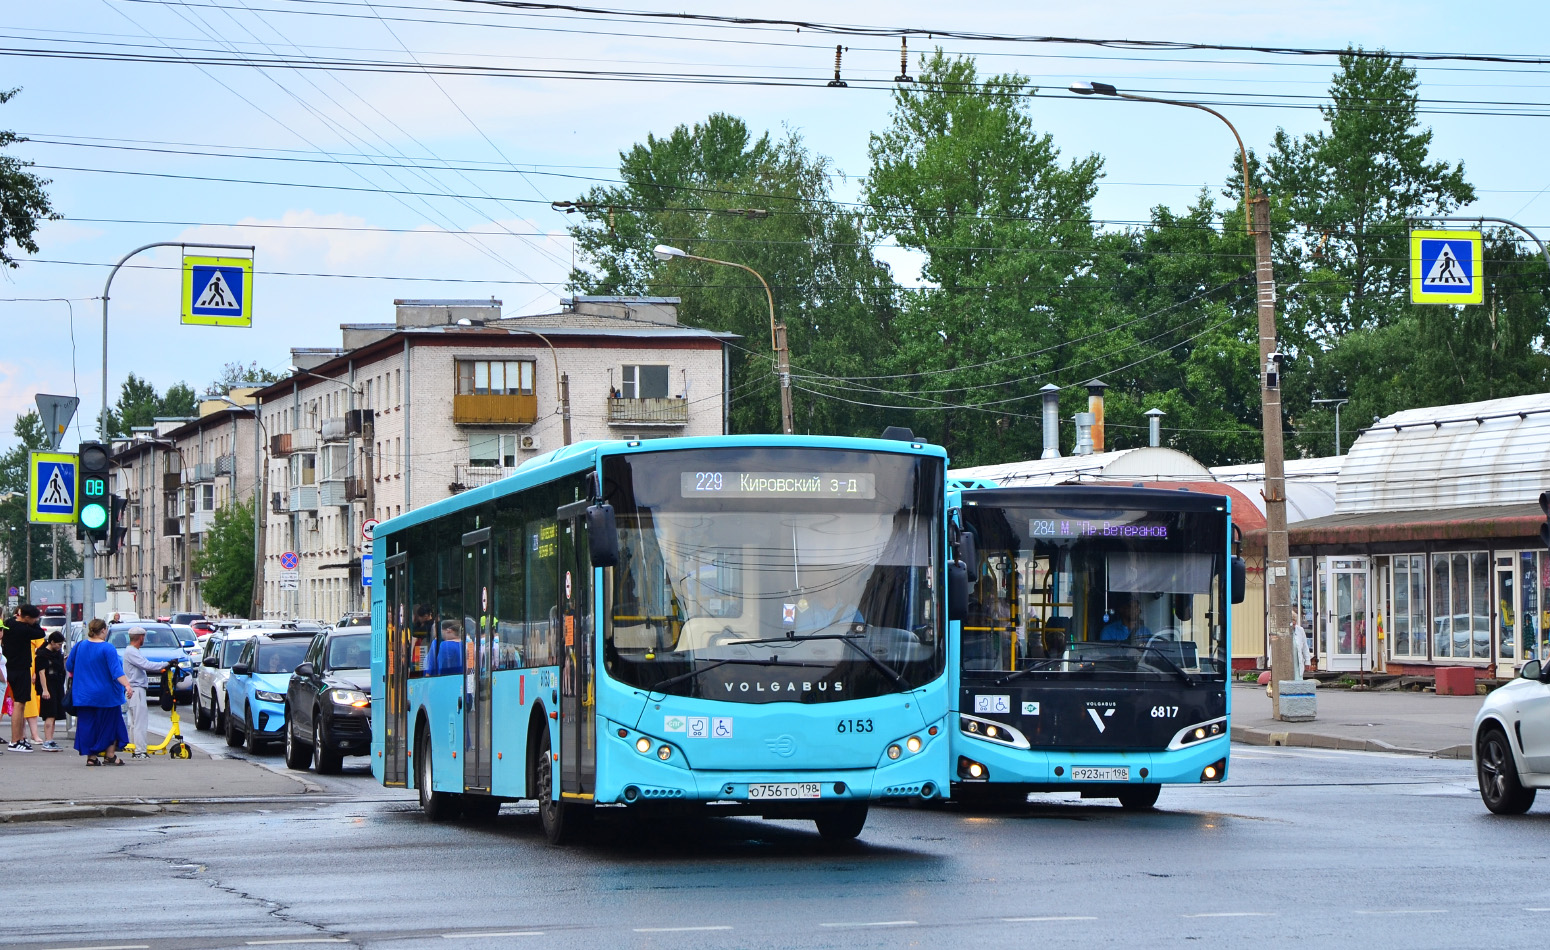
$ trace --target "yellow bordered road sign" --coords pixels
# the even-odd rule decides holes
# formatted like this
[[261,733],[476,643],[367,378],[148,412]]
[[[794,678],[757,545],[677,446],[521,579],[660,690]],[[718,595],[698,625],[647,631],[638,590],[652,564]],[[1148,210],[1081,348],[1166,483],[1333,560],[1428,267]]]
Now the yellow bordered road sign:
[[234,327],[252,327],[253,262],[251,258],[195,256],[185,254],[183,259],[181,320],[182,324]]
[[1419,304],[1479,304],[1483,302],[1484,277],[1482,232],[1457,230],[1411,230],[1411,302]]
[[34,524],[72,524],[76,523],[79,492],[79,469],[77,455],[34,451],[29,453],[28,518]]

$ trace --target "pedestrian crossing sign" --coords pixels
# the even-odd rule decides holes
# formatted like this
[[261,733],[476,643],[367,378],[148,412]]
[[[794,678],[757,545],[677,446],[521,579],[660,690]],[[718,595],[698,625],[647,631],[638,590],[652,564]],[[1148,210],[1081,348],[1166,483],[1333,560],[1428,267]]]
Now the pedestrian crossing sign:
[[78,491],[78,462],[77,455],[34,451],[29,454],[29,522],[41,524],[75,524],[77,517]]
[[1483,240],[1481,231],[1431,230],[1412,230],[1411,235],[1411,302],[1419,304],[1479,304],[1483,302]]
[[184,255],[183,266],[181,323],[189,325],[252,327],[252,287],[253,263],[251,258],[235,258]]

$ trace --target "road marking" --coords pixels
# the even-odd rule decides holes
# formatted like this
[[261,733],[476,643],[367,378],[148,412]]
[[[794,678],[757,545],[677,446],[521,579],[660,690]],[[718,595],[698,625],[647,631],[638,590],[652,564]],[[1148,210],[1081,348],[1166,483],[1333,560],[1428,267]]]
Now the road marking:
[[149,950],[149,945],[100,945],[102,946],[82,947],[50,948],[48,950]]
[[1052,922],[1075,921],[1093,921],[1099,918],[1091,916],[1035,916],[1033,917],[1014,917],[1000,918],[1004,922]]
[[885,927],[917,925],[917,921],[911,920],[897,920],[893,921],[861,922],[842,922],[820,923],[820,927],[837,928]]
[[1432,914],[1444,914],[1448,912],[1446,909],[1397,909],[1393,910],[1357,910],[1356,914],[1371,915],[1409,915]]
[[1526,912],[1539,913],[1550,912],[1550,907],[1527,907],[1522,909]]
[[661,927],[633,928],[634,932],[641,933],[662,933],[685,932],[716,931],[724,931],[734,929],[729,925],[708,925],[704,926]]
[[1246,917],[1263,917],[1274,916],[1273,912],[1211,912],[1207,913],[1185,914],[1180,916],[1187,918],[1223,918]]
[[311,938],[273,939],[244,941],[246,945],[252,946],[273,945],[300,945],[320,943],[347,943],[351,941],[347,938],[338,938],[319,937]]
[[509,931],[507,932],[482,932],[460,933],[444,933],[439,936],[445,939],[484,938],[505,937],[536,936],[545,935],[540,931]]

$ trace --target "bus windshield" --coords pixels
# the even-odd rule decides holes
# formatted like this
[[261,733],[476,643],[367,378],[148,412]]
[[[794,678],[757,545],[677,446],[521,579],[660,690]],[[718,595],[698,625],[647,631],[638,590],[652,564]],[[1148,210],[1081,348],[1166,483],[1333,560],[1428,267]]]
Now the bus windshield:
[[605,490],[616,511],[622,551],[606,601],[605,668],[619,681],[655,692],[745,702],[821,702],[879,695],[919,687],[941,674],[944,665],[939,573],[943,570],[942,465],[938,458],[815,449],[738,448],[614,456],[604,461]]
[[998,507],[980,504],[963,507],[964,526],[975,533],[978,546],[977,569],[971,576],[971,595],[961,637],[962,669],[1047,677],[1224,679],[1227,666],[1223,570],[1227,544],[1224,512],[1071,509]]

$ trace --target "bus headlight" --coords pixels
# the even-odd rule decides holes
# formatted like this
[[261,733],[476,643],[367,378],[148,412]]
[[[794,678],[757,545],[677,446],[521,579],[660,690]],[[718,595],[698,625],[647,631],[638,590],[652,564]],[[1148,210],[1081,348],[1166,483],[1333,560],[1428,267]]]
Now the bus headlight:
[[672,754],[672,750],[670,746],[664,744],[657,749],[657,755],[659,759],[665,761],[669,759]]
[[988,768],[978,762],[963,756],[959,756],[957,766],[958,777],[963,780],[976,781],[983,781],[988,779]]
[[922,742],[918,736],[911,736],[906,743],[907,750],[912,754],[920,751],[922,747]]
[[1031,745],[1024,735],[1016,728],[1007,724],[971,716],[960,713],[960,732],[966,735],[981,739],[986,739],[1018,749],[1030,749]]
[[1225,776],[1227,763],[1225,757],[1205,767],[1202,771],[1200,778],[1200,782],[1219,782],[1224,780]]
[[650,739],[643,736],[636,741],[635,747],[640,754],[645,754],[651,751],[652,744]]
[[896,743],[895,743],[888,746],[886,753],[889,759],[894,760],[899,759],[902,754],[902,748]]
[[1177,732],[1169,744],[1168,749],[1178,749],[1188,745],[1204,741],[1224,735],[1227,729],[1227,722],[1225,718],[1220,718],[1184,727]]

